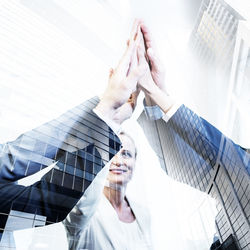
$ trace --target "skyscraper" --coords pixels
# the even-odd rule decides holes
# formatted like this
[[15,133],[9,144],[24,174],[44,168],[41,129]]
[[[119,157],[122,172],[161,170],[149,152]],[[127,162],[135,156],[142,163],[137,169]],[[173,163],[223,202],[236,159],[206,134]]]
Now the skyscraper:
[[[189,133],[190,129],[181,116],[176,118],[181,124],[185,133],[173,124],[171,119],[166,125],[163,120],[149,123],[143,122],[145,118],[142,114],[138,121],[143,125],[144,132],[148,135],[147,131],[154,129],[158,136],[162,151],[158,154],[164,161],[164,167],[169,175],[176,180],[180,181],[209,194],[216,199],[218,213],[216,217],[216,230],[222,244],[229,237],[235,238],[240,249],[249,249],[250,245],[249,237],[250,233],[249,227],[250,209],[250,189],[249,185],[250,163],[250,159],[249,154],[238,146],[233,145],[233,142],[222,136],[215,144],[220,146],[214,152],[208,143],[196,132]],[[194,114],[192,122],[202,130],[203,125],[197,116]],[[180,139],[176,139],[171,131],[174,127],[176,134],[180,133]],[[154,143],[151,142],[152,147],[155,147]],[[200,156],[197,152],[201,152]]]
[[194,29],[190,38],[190,45],[193,51],[196,55],[199,61],[207,65],[213,65],[221,68],[225,71],[231,70],[230,69],[232,61],[235,42],[237,28],[239,20],[243,19],[240,14],[235,11],[229,4],[222,0],[203,0],[201,4],[199,12]]
[[[242,150],[233,146],[233,142],[223,136],[218,143],[218,155],[209,149],[209,145],[203,142],[197,133],[189,134],[176,130],[187,143],[196,141],[192,145],[185,147],[172,138],[168,127],[160,120],[149,123],[145,123],[146,117],[142,114],[139,120],[149,138],[158,134],[159,142],[155,145],[155,140],[150,140],[152,146],[157,148],[156,152],[161,160],[162,166],[171,177],[194,187],[209,194],[216,199],[218,213],[215,220],[217,235],[224,246],[235,240],[239,249],[250,249],[250,177],[250,158],[247,149]],[[223,122],[231,129],[226,134],[235,138],[237,143],[241,143],[234,134],[239,135],[239,125],[245,127],[241,133],[247,136],[247,118],[240,124],[239,117],[244,111],[249,114],[249,103],[245,102],[244,109],[238,105],[238,101],[248,94],[249,99],[249,69],[250,33],[249,26],[243,20],[244,18],[227,3],[221,0],[203,0],[201,5],[198,17],[190,39],[190,47],[195,57],[203,69],[200,79],[203,85],[212,88],[213,81],[222,86],[223,93],[227,93],[227,98],[224,98],[223,103],[227,103],[227,109],[221,109],[219,113],[223,118],[223,112],[227,113],[227,119]],[[197,125],[200,121],[193,115],[193,123]],[[200,157],[194,156],[197,149],[201,151]],[[212,71],[215,76],[209,76],[209,80],[206,79],[206,73],[211,75]],[[219,109],[215,103],[214,114]],[[183,122],[183,129],[187,125]],[[215,89],[212,94],[216,96]],[[179,122],[182,122],[180,117]],[[237,33],[239,23],[239,29]]]

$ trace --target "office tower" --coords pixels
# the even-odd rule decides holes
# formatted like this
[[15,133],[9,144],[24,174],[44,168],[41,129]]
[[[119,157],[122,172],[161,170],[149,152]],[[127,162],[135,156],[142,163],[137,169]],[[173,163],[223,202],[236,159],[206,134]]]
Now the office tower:
[[[186,133],[170,120],[166,125],[163,121],[151,122],[151,124],[146,124],[144,115],[140,116],[139,121],[143,126],[145,133],[154,127],[162,146],[162,156],[164,159],[167,172],[174,179],[187,184],[209,194],[216,199],[218,213],[216,217],[216,229],[221,243],[227,241],[227,238],[234,238],[241,249],[249,249],[250,245],[249,239],[250,195],[249,179],[250,169],[250,158],[248,153],[237,146],[235,147],[231,141],[223,136],[215,144],[220,146],[215,150],[211,150],[210,144],[200,136],[198,132],[190,133]],[[185,117],[185,113],[173,118],[178,120],[185,131],[191,130],[182,118]],[[192,115],[192,123],[199,124],[201,131],[204,127],[198,116]],[[178,140],[173,134],[172,129],[176,129],[177,137],[180,132],[180,137]],[[156,146],[151,142],[152,147]]]
[[[78,0],[80,7],[73,4],[69,10],[67,3],[62,1],[42,2],[4,0],[0,2],[1,10],[0,16],[1,24],[1,54],[2,62],[0,66],[1,83],[0,88],[1,143],[15,140],[19,135],[18,142],[8,155],[14,155],[8,159],[13,165],[13,171],[20,166],[25,177],[37,170],[46,170],[46,167],[57,162],[59,164],[49,173],[45,174],[46,181],[50,187],[58,189],[61,198],[72,197],[70,203],[85,190],[98,171],[103,167],[99,153],[91,146],[85,147],[90,141],[82,140],[84,131],[76,128],[80,124],[68,113],[69,123],[65,124],[62,120],[46,126],[36,135],[37,131],[31,130],[46,122],[51,120],[87,99],[97,94],[97,88],[93,83],[100,83],[107,75],[109,69],[107,61],[113,57],[112,40],[110,45],[105,44],[103,36],[97,37],[99,30],[105,31],[100,26],[93,28],[91,18],[84,14],[80,9],[90,13],[89,6],[99,6],[93,1],[88,4]],[[55,206],[57,200],[52,198],[46,208],[35,200],[29,201],[27,192],[22,198],[13,200],[12,206],[0,211],[0,242],[2,236],[7,235],[7,231],[17,230],[22,227],[10,227],[9,220],[15,211],[15,218],[23,219],[23,229],[28,225],[35,226],[31,219],[25,219],[26,215],[36,218],[43,215],[45,225],[58,221],[64,212],[62,207],[68,202],[62,202],[48,217],[47,210]],[[106,143],[104,159],[114,152],[109,151],[109,132],[97,127],[99,122],[90,113],[88,127],[100,132],[100,143]],[[62,145],[58,145],[58,139],[63,137],[74,123],[75,125],[69,140]],[[112,15],[100,11],[100,15],[106,14],[103,20],[117,24]],[[8,203],[8,192],[0,195],[1,205]],[[48,131],[58,128],[58,135],[49,136]],[[0,157],[5,154],[8,147],[0,147]],[[84,150],[76,151],[76,137],[80,139],[77,144]],[[30,184],[40,180],[42,176],[32,179]],[[75,118],[82,108],[78,105],[79,109],[75,109]],[[113,137],[111,134],[110,143],[114,145]],[[31,131],[23,136],[19,136],[25,131]],[[54,189],[47,194],[58,193]],[[54,154],[54,159],[50,158],[49,153]],[[79,165],[85,165],[85,168],[79,168]],[[96,67],[101,70],[96,74]],[[89,136],[89,129],[84,130]],[[3,238],[6,249],[8,249],[6,242]],[[76,14],[84,19],[76,18]],[[1,157],[0,168],[3,162]],[[110,30],[108,25],[103,25]],[[104,74],[99,73],[102,69]],[[90,91],[93,86],[94,92]],[[83,59],[83,63],[78,62]]]
[[223,129],[225,133],[229,135],[244,148],[249,149],[250,133],[249,126],[250,128],[249,114],[250,110],[249,109],[250,105],[249,101],[250,91],[250,86],[249,84],[250,78],[250,27],[249,22],[245,21],[240,21],[238,27],[236,36],[236,40],[233,58],[228,87],[226,94],[226,110]]
[[[194,59],[193,71],[193,75],[189,81],[190,88],[193,89],[195,102],[199,104],[199,112],[210,122],[225,133],[222,116],[226,113],[226,98],[221,93],[227,93],[230,79],[230,75],[236,38],[236,34],[239,21],[245,19],[238,10],[236,10],[225,1],[221,0],[205,0],[201,2],[200,9],[192,32],[189,41],[189,49]],[[202,101],[206,98],[206,102]]]
[[193,30],[190,39],[190,46],[199,61],[200,62],[206,65],[212,65],[216,67],[220,67],[224,71],[230,70],[231,66],[235,42],[236,32],[239,20],[244,19],[228,4],[222,0],[203,0],[201,4],[199,12],[194,29]]
[[[110,160],[119,149],[120,145],[118,139],[105,122],[100,119],[92,110],[100,100],[96,97],[89,100],[68,111],[59,117],[19,136],[16,140],[0,146],[1,167],[1,192],[0,199],[1,203],[0,224],[0,237],[12,232],[10,230],[25,228],[29,225],[35,226],[34,219],[27,219],[21,214],[42,218],[44,223],[49,224],[62,221],[76,204],[102,167]],[[13,182],[33,174],[53,164],[55,166],[39,180],[26,188]],[[15,213],[14,218],[21,217],[22,225],[16,228],[10,221],[13,220],[13,213]]]
[[[196,69],[200,77],[197,86],[198,90],[201,85],[214,90],[211,94],[215,96],[219,84],[219,95],[215,99],[220,98],[225,105],[221,108],[211,103],[215,117],[217,109],[222,123],[215,122],[216,126],[223,129],[223,132],[245,148],[233,146],[233,142],[223,136],[217,141],[218,149],[217,153],[210,150],[209,144],[202,140],[197,133],[190,134],[182,131],[170,120],[167,126],[161,121],[155,121],[150,124],[146,123],[146,117],[142,114],[139,120],[145,132],[150,137],[157,132],[159,140],[157,147],[161,146],[161,152],[156,153],[164,162],[163,167],[172,178],[190,185],[209,194],[216,199],[218,213],[215,220],[217,235],[221,244],[221,249],[226,249],[231,244],[240,249],[250,249],[250,177],[250,163],[249,150],[245,138],[249,140],[249,84],[250,80],[249,76],[250,34],[249,24],[230,5],[223,1],[213,0],[204,0],[201,5],[198,17],[190,39],[190,47],[200,67]],[[184,131],[190,131],[182,118],[186,116],[184,112],[181,116],[175,118],[180,123]],[[200,126],[201,131],[203,126],[199,118],[191,114],[195,126]],[[171,126],[179,134],[183,142],[171,136]],[[156,145],[150,139],[153,149]],[[195,155],[198,150],[201,155]],[[221,93],[225,94],[222,99]],[[216,134],[212,135],[216,138]]]
[[4,230],[0,240],[0,249],[5,249],[10,248],[15,249],[16,246],[14,238],[13,231],[27,229],[25,228],[30,228],[44,226],[46,223],[46,217],[30,213],[27,213],[19,211],[11,210],[8,215],[8,219],[5,226],[5,230]]
[[[15,20],[18,25],[11,26],[14,34],[18,32],[18,45],[25,46],[17,49],[20,54],[17,61],[15,51],[7,48],[13,41],[12,33],[5,35],[2,40],[6,47],[2,47],[5,55],[9,59],[1,70],[11,74],[18,82],[22,81],[26,84],[35,83],[34,79],[29,79],[29,74],[39,75],[46,74],[40,83],[47,82],[52,75],[52,82],[60,75],[59,81],[65,82],[65,75],[72,86],[75,80],[76,84],[69,89],[74,89],[74,95],[78,93],[78,99],[83,93],[76,85],[81,86],[84,80],[90,86],[89,82],[93,81],[92,76],[86,79],[86,71],[82,80],[77,70],[72,72],[71,62],[68,57],[61,57],[63,51],[57,50],[62,41],[72,57],[90,58],[84,49],[84,54],[79,45],[94,46],[92,53],[100,56],[104,62],[108,62],[113,51],[101,42],[74,18],[67,15],[67,11],[73,11],[64,0],[51,1],[44,5],[42,1],[38,1],[34,4],[30,1],[21,1],[22,7],[19,14],[20,3],[15,9],[15,1],[2,1],[6,4],[2,13],[2,25],[4,30],[12,23],[6,21]],[[157,147],[157,151],[162,166],[170,176],[208,193],[217,199],[219,213],[216,220],[218,233],[221,241],[225,243],[233,234],[242,249],[248,249],[249,230],[247,228],[247,220],[249,221],[249,171],[240,166],[234,167],[234,160],[237,154],[227,141],[222,140],[223,149],[228,150],[232,158],[222,155],[217,164],[217,158],[206,148],[206,144],[193,146],[204,147],[203,155],[208,159],[204,162],[200,159],[193,158],[192,148],[174,148],[175,142],[167,137],[168,132],[162,121],[149,125],[147,132],[153,139],[149,141]],[[53,150],[55,154],[55,159],[59,159],[58,164],[48,176],[50,182],[56,181],[61,190],[68,194],[80,192],[85,189],[101,167],[100,158],[92,147],[76,153],[74,140],[61,146],[57,145],[57,137],[47,137],[43,133],[43,140],[34,142],[34,136],[23,137],[20,141],[20,146],[26,140],[30,142],[31,150],[39,151],[40,155],[33,155],[35,161],[26,162],[23,167],[26,173],[32,170],[31,165],[41,169],[54,161],[48,161],[47,153]],[[218,65],[222,69],[229,70],[235,40],[234,36],[238,21],[241,17],[228,5],[220,1],[204,1],[201,10],[194,33],[194,50],[206,64]],[[16,201],[12,208],[11,213],[2,213],[0,229],[3,231],[6,222],[10,230],[8,220],[12,215],[26,217],[23,215],[33,216],[32,220],[37,217],[37,204],[26,206],[29,212],[23,212],[24,201]],[[47,87],[48,94],[53,98],[55,94],[59,95],[63,94],[56,84]],[[106,131],[99,130],[104,135],[99,141],[110,140],[106,144],[115,145],[114,138],[105,137]],[[55,42],[52,50],[42,51],[45,45],[50,45],[51,40]],[[100,69],[106,66],[95,60],[91,60],[92,64]],[[78,167],[78,161],[83,161],[87,164],[84,171]],[[56,222],[62,212],[58,208],[53,215]],[[51,218],[40,217],[43,224],[52,222]],[[33,37],[38,38],[37,44],[42,46],[32,47]],[[70,128],[66,126],[61,126],[60,136]],[[70,136],[82,136],[82,131],[74,131]],[[28,27],[38,23],[37,33]],[[22,79],[18,79],[17,75],[21,75],[28,69],[28,73]],[[247,153],[243,158],[246,165],[250,163]],[[88,125],[98,130],[95,121]],[[42,104],[59,104],[43,100]],[[62,3],[65,8],[60,8],[54,3]],[[85,17],[80,10],[77,17]],[[84,32],[75,32],[72,27],[76,28]],[[53,126],[58,128],[58,122],[54,121]],[[61,104],[70,99],[68,95]],[[46,39],[42,41],[40,31]],[[185,162],[186,156],[190,156],[190,160]],[[83,67],[78,67],[80,73]],[[111,153],[106,147],[106,153]],[[85,40],[91,36],[92,40]],[[72,75],[77,76],[72,80]],[[84,5],[83,1],[77,1]],[[6,104],[5,98],[2,104]],[[148,125],[144,124],[145,130]],[[51,15],[51,10],[55,11]],[[43,59],[42,64],[39,59]],[[8,89],[4,92],[8,94]],[[167,153],[172,152],[172,156]],[[90,42],[95,41],[94,45]]]

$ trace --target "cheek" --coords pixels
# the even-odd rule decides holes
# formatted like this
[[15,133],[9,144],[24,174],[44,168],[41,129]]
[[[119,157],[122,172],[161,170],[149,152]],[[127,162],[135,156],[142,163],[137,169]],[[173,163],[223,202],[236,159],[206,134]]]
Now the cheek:
[[129,171],[133,173],[135,168],[135,164],[134,160],[131,160],[127,162],[127,164]]
[[129,167],[128,175],[131,179],[132,178],[134,171],[134,167]]

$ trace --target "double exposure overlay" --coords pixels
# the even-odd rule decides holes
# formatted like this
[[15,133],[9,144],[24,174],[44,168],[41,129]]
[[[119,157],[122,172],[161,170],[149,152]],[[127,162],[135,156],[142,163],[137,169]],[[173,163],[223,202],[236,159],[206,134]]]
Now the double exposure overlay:
[[[0,5],[0,221],[0,249],[105,249],[162,249],[184,250],[227,249],[250,250],[250,46],[250,6],[246,1],[220,0],[137,1],[125,0],[62,1],[1,0]],[[159,99],[157,93],[147,90],[147,84],[143,85],[143,77],[139,77],[135,86],[140,86],[140,92],[131,92],[128,97],[129,108],[125,109],[127,117],[119,116],[109,116],[104,111],[113,98],[122,99],[119,95],[124,88],[118,86],[130,79],[135,60],[139,66],[144,57],[151,80],[161,92]],[[107,88],[128,57],[125,79]],[[157,70],[156,56],[165,68],[164,86],[160,86],[158,78],[153,76]],[[127,56],[133,43],[137,51],[136,57]],[[175,100],[169,109],[164,110],[169,96]],[[157,48],[151,57],[147,50],[151,46]],[[137,17],[138,32],[133,25],[133,20]],[[114,105],[118,114],[122,111]]]

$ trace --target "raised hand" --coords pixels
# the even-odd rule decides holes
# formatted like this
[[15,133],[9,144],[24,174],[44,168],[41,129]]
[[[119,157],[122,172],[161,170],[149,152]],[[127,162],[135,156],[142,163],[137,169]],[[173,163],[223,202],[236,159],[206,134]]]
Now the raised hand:
[[151,70],[151,74],[154,81],[157,86],[165,92],[166,92],[165,79],[165,68],[161,61],[160,60],[156,47],[151,34],[148,27],[146,26],[144,22],[140,22],[141,32],[142,32],[145,44],[145,48],[147,57],[148,58]]
[[137,49],[140,43],[141,37],[142,36],[138,36],[139,30],[140,32],[139,20],[135,20],[129,41],[127,43],[127,48],[118,65],[114,70],[112,69],[110,74],[109,81],[108,85],[99,103],[96,108],[97,109],[110,119],[118,123],[122,123],[126,119],[127,119],[131,116],[136,103],[136,99],[138,95],[136,90],[137,84],[140,78],[145,74],[146,70],[145,64],[142,64],[137,55]]
[[[158,105],[162,110],[165,114],[171,108],[174,103],[174,101],[167,93],[165,89],[164,83],[161,81],[157,83],[156,83],[153,72],[154,74],[155,72],[155,76],[159,76],[157,79],[158,80],[160,79],[160,72],[155,69],[155,71],[153,70],[153,66],[156,62],[157,61],[152,61],[151,65],[147,62],[147,54],[145,50],[145,47],[143,42],[142,41],[140,45],[138,48],[138,59],[141,63],[143,65],[147,64],[146,65],[146,73],[139,79],[139,83],[138,84],[145,94],[145,97],[147,105]],[[140,31],[139,34],[140,36]]]

